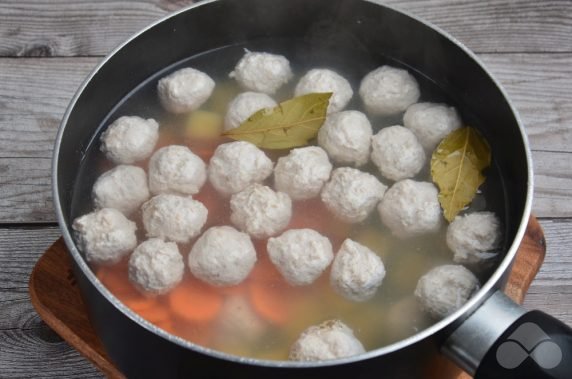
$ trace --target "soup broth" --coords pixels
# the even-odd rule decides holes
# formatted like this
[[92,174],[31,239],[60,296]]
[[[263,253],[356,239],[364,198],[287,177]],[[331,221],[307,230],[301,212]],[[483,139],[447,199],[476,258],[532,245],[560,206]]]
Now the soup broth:
[[[309,227],[330,238],[335,253],[345,238],[350,238],[372,249],[383,260],[387,274],[375,296],[367,302],[350,302],[334,292],[329,283],[329,270],[323,273],[318,280],[309,286],[293,287],[284,280],[267,258],[266,240],[253,240],[259,260],[247,279],[239,285],[230,287],[211,287],[194,278],[186,267],[183,282],[167,294],[153,297],[142,295],[128,280],[126,259],[113,266],[92,266],[93,270],[110,292],[143,318],[172,334],[206,347],[232,354],[262,359],[287,360],[290,347],[304,329],[330,319],[338,319],[349,325],[367,350],[379,348],[413,335],[434,323],[419,307],[413,295],[417,282],[421,276],[435,266],[453,263],[453,254],[445,243],[446,221],[437,233],[403,240],[395,237],[382,224],[375,210],[366,221],[354,225],[335,220],[318,198],[293,202],[292,221],[287,229]],[[272,97],[278,102],[292,98],[294,85],[307,70],[317,67],[331,68],[349,80],[354,90],[354,95],[347,109],[364,111],[370,120],[375,133],[384,127],[402,123],[402,114],[392,117],[375,117],[366,112],[357,93],[361,77],[382,64],[405,68],[420,82],[421,101],[442,102],[457,107],[465,124],[478,128],[480,119],[452,99],[427,77],[383,55],[372,55],[363,51],[343,52],[327,48],[317,50],[301,41],[260,40],[246,45],[229,46],[189,58],[156,74],[129,93],[104,119],[87,152],[76,182],[72,207],[72,219],[92,211],[91,189],[97,177],[114,166],[100,151],[99,137],[108,125],[120,116],[133,115],[157,120],[160,125],[160,137],[156,149],[173,144],[186,145],[207,163],[217,145],[232,141],[224,138],[196,139],[189,137],[186,127],[187,115],[173,115],[166,112],[158,101],[156,87],[160,78],[182,67],[193,67],[206,73],[215,80],[216,86],[211,98],[200,108],[224,116],[228,103],[243,90],[228,76],[246,49],[281,54],[290,60],[295,77]],[[504,221],[505,217],[503,189],[498,170],[493,161],[485,183],[470,206],[470,210],[492,210]],[[230,225],[229,199],[221,196],[207,183],[194,198],[202,202],[209,210],[208,220],[202,231],[214,225]],[[140,212],[130,217],[138,225],[138,242],[145,241],[145,235]],[[371,162],[359,169],[371,173],[388,186],[393,184],[380,176],[376,167]],[[265,150],[274,163],[289,151]],[[429,170],[426,166],[414,179],[431,182]],[[194,240],[187,244],[178,244],[185,261]],[[492,268],[476,273],[482,283],[486,280]],[[148,164],[147,160],[135,164],[146,169]],[[272,186],[272,177],[264,184]]]

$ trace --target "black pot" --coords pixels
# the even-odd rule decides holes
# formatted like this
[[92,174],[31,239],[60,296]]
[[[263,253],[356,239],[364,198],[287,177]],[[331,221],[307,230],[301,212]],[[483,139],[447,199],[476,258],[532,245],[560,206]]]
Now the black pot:
[[[540,312],[527,312],[507,299],[500,291],[509,271],[529,219],[533,190],[532,167],[526,134],[518,116],[499,84],[468,49],[440,30],[418,19],[372,1],[357,0],[217,0],[203,2],[164,18],[134,36],[111,53],[87,78],[71,102],[60,127],[55,146],[53,166],[54,200],[60,226],[75,264],[75,271],[93,324],[114,363],[129,377],[227,377],[233,375],[248,377],[342,377],[428,377],[443,352],[468,371],[480,377],[572,377],[572,366],[570,329]],[[357,49],[374,57],[380,55],[388,56],[429,78],[466,109],[480,117],[480,128],[490,142],[505,191],[507,253],[496,270],[478,293],[458,311],[433,326],[397,343],[350,358],[317,363],[264,361],[237,357],[203,348],[168,334],[134,314],[105,289],[92,273],[71,237],[71,206],[73,189],[81,163],[101,121],[126,94],[154,73],[187,57],[223,46],[242,43],[263,38],[297,39],[317,48],[326,43],[335,47],[340,55]],[[507,368],[506,359],[497,359],[498,352],[515,353],[505,344],[508,335],[531,355],[514,368]],[[543,335],[532,329],[526,335],[535,341],[530,345],[511,334],[518,327],[522,334],[530,324],[540,326]],[[446,378],[447,372],[433,373],[435,377]]]

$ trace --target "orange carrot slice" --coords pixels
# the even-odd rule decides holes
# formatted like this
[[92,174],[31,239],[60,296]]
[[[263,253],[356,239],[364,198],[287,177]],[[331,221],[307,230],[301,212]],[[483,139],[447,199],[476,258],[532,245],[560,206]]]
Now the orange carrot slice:
[[222,305],[222,296],[210,287],[196,280],[187,280],[175,288],[168,294],[168,300],[171,310],[176,316],[188,321],[195,322],[203,322],[211,320],[218,314]]

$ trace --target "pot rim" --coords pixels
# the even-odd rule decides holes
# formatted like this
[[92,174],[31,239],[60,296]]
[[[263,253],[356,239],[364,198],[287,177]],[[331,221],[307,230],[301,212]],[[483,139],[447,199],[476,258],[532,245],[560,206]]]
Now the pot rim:
[[52,159],[52,190],[54,206],[59,226],[67,246],[74,260],[92,285],[97,289],[102,296],[127,317],[148,331],[184,348],[210,356],[238,363],[267,367],[300,368],[322,367],[357,362],[388,354],[419,342],[437,333],[460,319],[464,319],[476,309],[492,292],[511,266],[525,232],[531,212],[533,192],[533,167],[529,142],[519,115],[501,84],[493,76],[478,57],[461,42],[439,27],[405,11],[384,4],[379,0],[360,0],[383,7],[412,19],[432,29],[449,40],[476,62],[498,89],[506,101],[517,123],[525,150],[528,178],[523,216],[514,239],[505,256],[489,279],[472,298],[459,309],[450,315],[418,333],[399,341],[358,355],[339,359],[312,362],[267,360],[236,356],[198,345],[164,331],[132,311],[107,290],[93,273],[78,250],[66,224],[61,205],[58,187],[58,168],[60,147],[64,131],[70,115],[87,85],[101,68],[121,49],[142,34],[169,19],[194,9],[214,3],[233,0],[204,0],[165,16],[135,33],[111,51],[90,73],[77,90],[68,106],[58,129]]

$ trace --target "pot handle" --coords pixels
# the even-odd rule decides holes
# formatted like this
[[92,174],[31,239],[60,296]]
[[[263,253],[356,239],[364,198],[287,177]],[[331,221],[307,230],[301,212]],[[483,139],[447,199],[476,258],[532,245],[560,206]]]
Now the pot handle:
[[562,322],[538,310],[528,311],[518,305],[498,290],[490,297],[451,334],[443,346],[443,352],[477,379],[519,379],[528,378],[541,379],[545,378],[562,379],[572,379],[572,329]]

